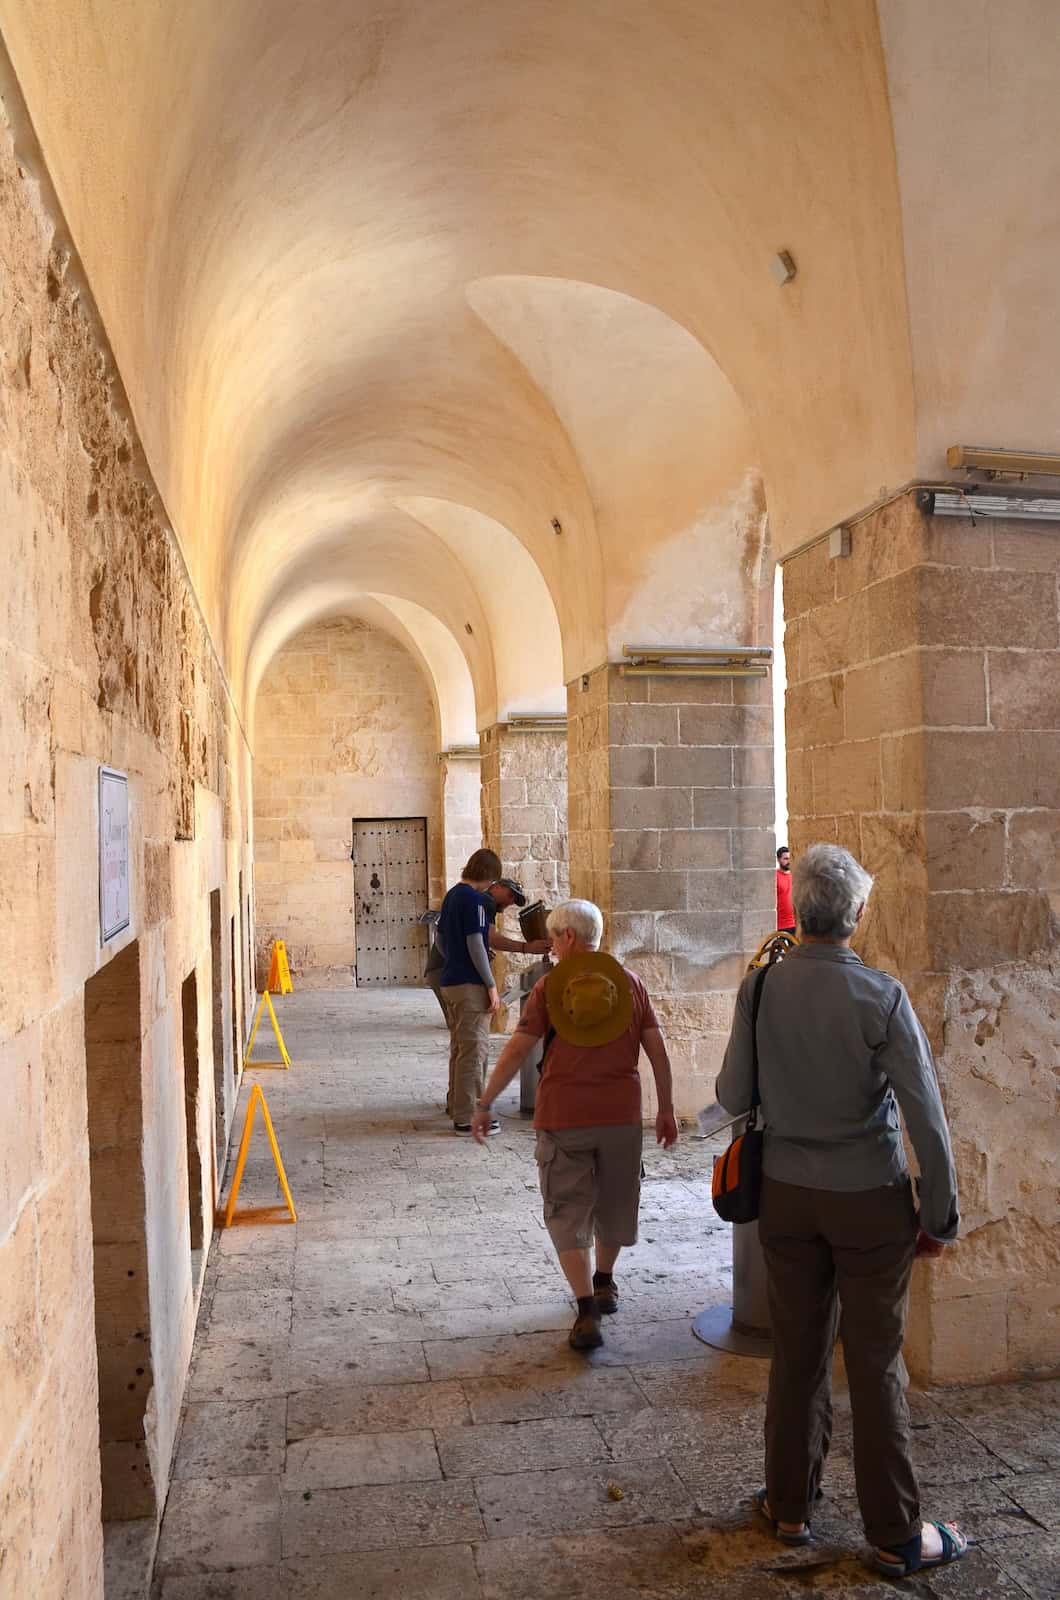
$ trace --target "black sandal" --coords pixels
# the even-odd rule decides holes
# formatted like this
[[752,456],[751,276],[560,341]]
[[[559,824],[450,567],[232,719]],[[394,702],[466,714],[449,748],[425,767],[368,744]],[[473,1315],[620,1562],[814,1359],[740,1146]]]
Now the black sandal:
[[801,1547],[810,1543],[812,1539],[811,1524],[807,1520],[802,1530],[794,1533],[782,1530],[778,1521],[767,1508],[767,1491],[764,1487],[755,1494],[755,1506],[760,1515],[767,1521],[776,1538],[786,1545],[794,1547]]
[[[868,1564],[873,1570],[895,1579],[903,1579],[919,1571],[950,1564],[965,1554],[969,1546],[969,1541],[954,1524],[936,1522],[929,1524],[938,1530],[942,1543],[942,1551],[938,1557],[922,1558],[922,1534],[918,1533],[905,1544],[873,1550]],[[884,1559],[884,1555],[893,1555],[897,1560],[890,1562]]]

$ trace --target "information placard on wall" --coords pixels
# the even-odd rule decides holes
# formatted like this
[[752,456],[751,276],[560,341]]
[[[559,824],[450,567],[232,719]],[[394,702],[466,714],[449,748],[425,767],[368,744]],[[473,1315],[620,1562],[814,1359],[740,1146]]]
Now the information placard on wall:
[[130,921],[129,833],[128,782],[126,774],[100,767],[99,776],[99,891],[101,943],[105,944],[128,926]]

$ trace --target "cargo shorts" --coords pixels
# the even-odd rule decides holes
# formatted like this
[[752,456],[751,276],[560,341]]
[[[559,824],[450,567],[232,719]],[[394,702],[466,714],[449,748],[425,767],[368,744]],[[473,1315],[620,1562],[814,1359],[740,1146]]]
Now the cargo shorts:
[[556,1251],[590,1248],[595,1237],[612,1246],[629,1246],[636,1243],[640,1193],[643,1128],[640,1123],[537,1131],[536,1151],[545,1223]]

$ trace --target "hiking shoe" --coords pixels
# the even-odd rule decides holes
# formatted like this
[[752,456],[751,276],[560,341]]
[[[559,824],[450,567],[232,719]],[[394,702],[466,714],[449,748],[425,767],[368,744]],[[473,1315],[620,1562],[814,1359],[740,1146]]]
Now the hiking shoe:
[[599,1347],[604,1343],[599,1317],[585,1313],[578,1316],[569,1334],[570,1348],[581,1351],[588,1351]]
[[[494,1117],[486,1131],[487,1137],[500,1132],[501,1126],[499,1120]],[[471,1124],[460,1124],[454,1123],[454,1132],[461,1134],[471,1134]]]
[[613,1281],[601,1285],[594,1276],[593,1291],[600,1315],[611,1315],[616,1313],[618,1309],[618,1289]]

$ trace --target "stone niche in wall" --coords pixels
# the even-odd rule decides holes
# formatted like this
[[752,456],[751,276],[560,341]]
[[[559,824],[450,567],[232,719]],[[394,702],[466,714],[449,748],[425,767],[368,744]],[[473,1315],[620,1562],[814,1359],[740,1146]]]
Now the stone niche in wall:
[[256,959],[258,988],[264,983],[272,940],[285,939],[292,970],[302,984],[352,984],[356,950],[351,833],[353,819],[423,817],[427,822],[429,898],[437,904],[444,872],[436,717],[427,680],[407,650],[385,632],[354,618],[318,623],[289,642],[273,659],[259,687],[255,710],[255,823]]

